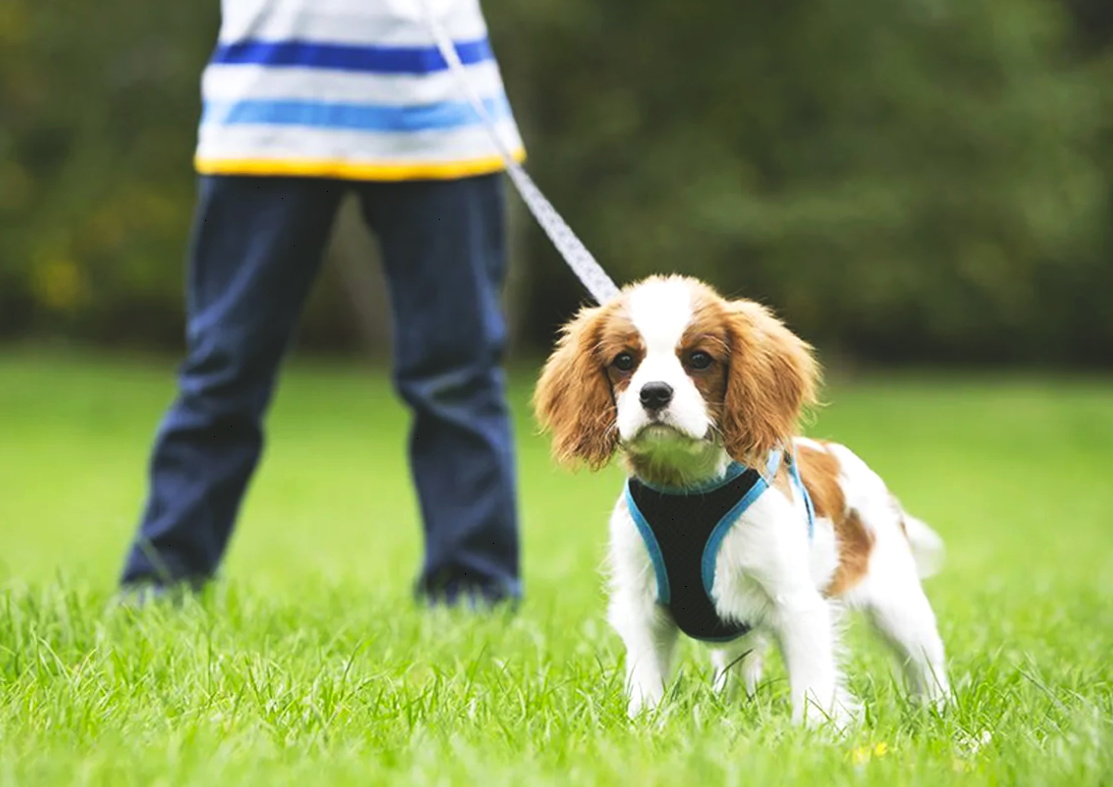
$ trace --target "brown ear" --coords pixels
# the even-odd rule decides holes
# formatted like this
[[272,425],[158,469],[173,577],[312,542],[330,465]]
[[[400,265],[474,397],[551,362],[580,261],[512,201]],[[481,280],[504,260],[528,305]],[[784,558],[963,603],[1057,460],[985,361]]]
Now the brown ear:
[[741,300],[727,303],[730,344],[730,357],[725,403],[721,420],[724,445],[731,458],[751,466],[760,466],[769,451],[784,444],[797,433],[799,421],[805,407],[815,404],[820,372],[811,347],[794,334],[766,308],[754,302]]
[[564,329],[557,347],[545,365],[533,397],[535,414],[544,431],[551,431],[553,436],[552,454],[559,463],[574,467],[582,462],[592,469],[599,469],[607,463],[617,448],[616,412],[609,379],[597,355],[604,321],[602,307],[584,308]]

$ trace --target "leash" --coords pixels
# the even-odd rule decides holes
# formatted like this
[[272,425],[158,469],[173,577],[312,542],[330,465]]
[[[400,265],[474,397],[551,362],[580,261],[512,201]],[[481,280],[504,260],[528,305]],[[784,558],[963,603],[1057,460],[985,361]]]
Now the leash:
[[472,107],[482,120],[488,135],[494,144],[517,191],[536,220],[547,235],[568,266],[598,303],[605,303],[618,293],[618,288],[518,162],[514,159],[469,79],[452,40],[432,11],[428,0],[418,0],[428,27],[438,48]]

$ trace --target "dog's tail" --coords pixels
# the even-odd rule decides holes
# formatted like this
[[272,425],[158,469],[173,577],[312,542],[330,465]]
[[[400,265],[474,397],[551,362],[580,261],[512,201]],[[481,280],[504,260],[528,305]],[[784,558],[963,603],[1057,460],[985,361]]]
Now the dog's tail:
[[934,575],[941,569],[944,561],[945,549],[943,540],[931,527],[921,520],[903,511],[902,518],[903,529],[911,547],[917,570],[918,577],[924,578]]

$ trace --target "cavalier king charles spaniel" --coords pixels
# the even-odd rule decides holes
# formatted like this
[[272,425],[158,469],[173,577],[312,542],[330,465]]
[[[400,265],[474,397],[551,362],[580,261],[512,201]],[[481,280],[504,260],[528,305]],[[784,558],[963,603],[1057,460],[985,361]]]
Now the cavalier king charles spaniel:
[[653,277],[630,286],[604,305],[583,309],[567,326],[539,381],[533,400],[538,420],[552,435],[554,456],[561,464],[601,469],[617,451],[623,457],[629,478],[610,518],[608,619],[625,644],[628,711],[631,716],[656,707],[663,697],[675,643],[680,632],[710,645],[716,690],[726,690],[735,671],[750,696],[761,678],[763,655],[770,639],[780,648],[789,677],[794,721],[847,723],[860,709],[845,687],[838,664],[838,621],[844,609],[863,609],[901,662],[911,694],[940,708],[950,699],[943,644],[920,579],[939,568],[943,542],[927,525],[906,513],[880,477],[846,447],[797,435],[801,412],[815,403],[819,372],[811,348],[762,306],[749,300],[727,301],[707,285],[687,277]]

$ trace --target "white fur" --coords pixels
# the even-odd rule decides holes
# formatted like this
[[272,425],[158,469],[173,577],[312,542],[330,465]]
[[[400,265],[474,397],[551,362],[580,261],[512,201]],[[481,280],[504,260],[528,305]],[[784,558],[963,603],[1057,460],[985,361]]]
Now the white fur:
[[[661,279],[648,281],[631,292],[628,307],[631,320],[643,339],[646,354],[631,379],[629,386],[616,398],[618,431],[623,443],[628,445],[648,427],[658,423],[670,427],[695,440],[701,440],[707,435],[711,422],[703,399],[677,356],[677,347],[692,317],[691,290],[681,279]],[[640,403],[640,393],[645,384],[663,381],[673,389],[673,400],[655,421]]]
[[[927,525],[904,514],[879,477],[845,446],[829,446],[843,467],[839,482],[849,507],[854,508],[875,539],[865,577],[838,601],[822,595],[838,566],[838,549],[832,521],[820,518],[809,542],[804,501],[794,491],[790,498],[774,487],[767,490],[731,526],[718,553],[712,598],[723,620],[747,622],[754,630],[736,642],[711,648],[717,690],[728,687],[728,669],[739,669],[746,691],[752,694],[760,680],[763,650],[770,639],[779,645],[788,671],[794,720],[816,723],[832,720],[841,726],[855,716],[859,706],[845,688],[837,657],[837,619],[843,608],[863,608],[901,661],[912,693],[940,706],[949,698],[943,649],[933,613],[917,577],[937,568],[942,542]],[[617,401],[617,426],[626,452],[651,453],[683,471],[681,477],[708,480],[723,476],[730,459],[717,443],[707,438],[713,425],[708,409],[677,356],[676,349],[692,315],[690,290],[682,280],[668,279],[646,282],[630,292],[629,313],[644,342],[646,355]],[[626,646],[626,682],[631,716],[655,707],[663,698],[678,630],[667,611],[657,604],[657,584],[650,557],[622,496],[610,520],[610,597],[608,619]],[[672,403],[657,415],[647,413],[638,400],[641,387],[650,382],[667,382],[674,391]],[[820,446],[801,437],[798,445]],[[902,517],[909,533],[901,532]]]

